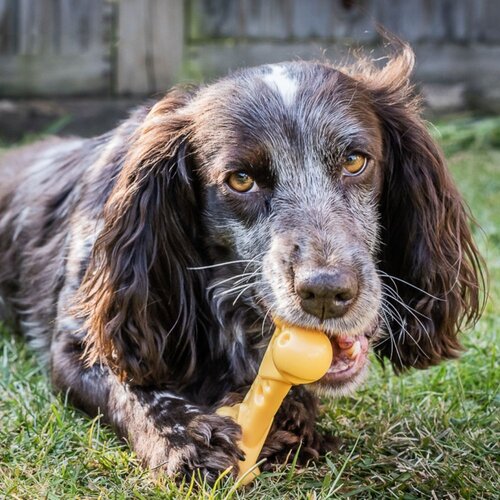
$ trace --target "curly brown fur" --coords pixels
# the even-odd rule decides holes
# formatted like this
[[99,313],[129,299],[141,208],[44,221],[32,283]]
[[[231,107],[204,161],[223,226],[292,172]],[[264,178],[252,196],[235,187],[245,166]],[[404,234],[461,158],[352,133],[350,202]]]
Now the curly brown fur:
[[[272,333],[273,315],[289,323],[323,330],[329,335],[337,353],[328,374],[311,388],[293,390],[278,413],[262,454],[272,465],[299,449],[301,462],[316,458],[332,444],[314,429],[318,403],[308,390],[337,395],[353,390],[366,375],[368,346],[391,361],[398,372],[410,367],[424,368],[459,354],[458,331],[474,323],[481,311],[482,263],[469,231],[470,217],[447,169],[444,158],[419,115],[419,102],[408,80],[414,59],[410,49],[402,44],[382,69],[366,61],[343,70],[322,62],[293,62],[241,70],[208,86],[172,90],[156,104],[140,108],[115,130],[94,139],[51,139],[9,153],[0,160],[0,300],[2,316],[21,330],[49,362],[55,389],[67,392],[75,405],[93,415],[99,414],[126,439],[146,466],[170,475],[193,473],[197,468],[211,480],[230,465],[237,472],[239,426],[213,412],[233,392],[240,398],[255,376],[264,349]],[[346,158],[359,153],[366,159],[363,169],[349,176],[344,167]],[[247,193],[237,192],[230,184],[231,175],[250,176],[254,181]]]

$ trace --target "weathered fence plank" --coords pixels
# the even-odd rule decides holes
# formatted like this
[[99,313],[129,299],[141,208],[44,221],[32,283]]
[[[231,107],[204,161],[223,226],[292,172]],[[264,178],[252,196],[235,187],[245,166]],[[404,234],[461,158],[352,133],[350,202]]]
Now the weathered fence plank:
[[15,22],[16,10],[14,2],[17,0],[0,0],[0,54],[11,55],[17,54],[16,24]]
[[266,2],[257,2],[250,0],[240,0],[240,10],[239,14],[242,20],[244,35],[248,37],[269,39],[267,38],[282,40],[288,38],[290,33],[291,13],[289,0],[270,0]]
[[201,40],[230,37],[234,37],[236,33],[242,33],[242,19],[240,13],[240,5],[238,1],[230,0],[188,0],[188,31],[187,35],[189,40]]
[[152,91],[152,85],[153,71],[148,41],[148,23],[150,22],[148,4],[148,0],[122,0],[119,5],[118,18],[118,31],[117,46],[118,50],[117,81],[117,89],[119,93],[147,93]]
[[88,0],[84,2],[77,0],[0,0],[0,25],[2,32],[0,39],[0,95],[68,95],[105,93],[110,91],[110,46],[106,38],[110,29],[108,11],[110,4],[105,0]]
[[122,94],[146,94],[165,89],[175,81],[179,76],[182,60],[184,41],[184,6],[182,1],[176,0],[122,0],[119,4],[118,20],[119,20],[117,47],[118,51],[117,80],[117,91]]

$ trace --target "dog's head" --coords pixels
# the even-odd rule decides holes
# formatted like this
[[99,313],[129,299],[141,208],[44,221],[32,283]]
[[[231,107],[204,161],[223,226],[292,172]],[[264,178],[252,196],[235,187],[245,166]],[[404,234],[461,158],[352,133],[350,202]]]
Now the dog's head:
[[467,216],[440,152],[423,124],[408,79],[414,55],[404,46],[381,70],[366,62],[343,70],[324,63],[294,62],[242,70],[211,85],[190,91],[174,90],[152,108],[130,146],[129,155],[106,206],[105,227],[96,246],[92,273],[88,273],[83,289],[86,295],[90,351],[104,353],[109,363],[138,383],[162,381],[169,377],[190,378],[201,346],[216,357],[226,351],[233,367],[244,367],[249,347],[268,331],[270,317],[277,316],[289,323],[327,331],[335,348],[334,362],[319,386],[343,390],[358,383],[365,369],[367,348],[370,342],[400,370],[410,366],[422,368],[456,356],[460,349],[456,336],[463,320],[474,321],[480,308],[478,255],[468,228]]

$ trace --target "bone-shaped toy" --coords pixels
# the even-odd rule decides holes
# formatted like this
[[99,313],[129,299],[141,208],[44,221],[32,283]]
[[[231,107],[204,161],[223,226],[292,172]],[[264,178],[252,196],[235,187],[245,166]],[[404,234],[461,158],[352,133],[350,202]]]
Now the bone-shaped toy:
[[249,484],[259,473],[258,467],[247,473],[255,464],[271,426],[276,413],[292,385],[307,384],[318,380],[326,373],[331,364],[333,355],[332,346],[327,336],[323,332],[287,325],[275,319],[276,329],[268,346],[256,377],[243,402],[231,407],[222,407],[218,409],[217,414],[231,416],[242,428],[242,439],[239,447],[244,451],[246,459],[239,464],[241,484]]

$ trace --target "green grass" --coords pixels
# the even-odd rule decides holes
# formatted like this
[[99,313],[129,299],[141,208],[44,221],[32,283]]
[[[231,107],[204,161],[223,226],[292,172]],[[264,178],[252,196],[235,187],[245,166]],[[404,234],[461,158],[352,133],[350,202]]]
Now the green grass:
[[499,426],[498,413],[500,372],[499,368],[500,230],[500,119],[475,120],[461,119],[440,124],[436,131],[449,157],[453,174],[483,229],[475,234],[488,263],[491,279],[491,292],[484,316],[474,330],[462,336],[467,350],[459,361],[449,362],[429,370],[398,377],[374,363],[368,383],[353,396],[325,402],[320,426],[339,435],[343,441],[341,449],[318,465],[299,470],[291,465],[285,466],[275,473],[262,475],[250,489],[234,492],[231,481],[223,477],[216,488],[176,486],[164,478],[155,479],[141,469],[129,449],[95,419],[90,420],[51,393],[48,376],[22,342],[10,336],[4,327],[0,335],[0,495],[15,498],[221,498],[406,498],[498,498],[500,490],[498,459]]

